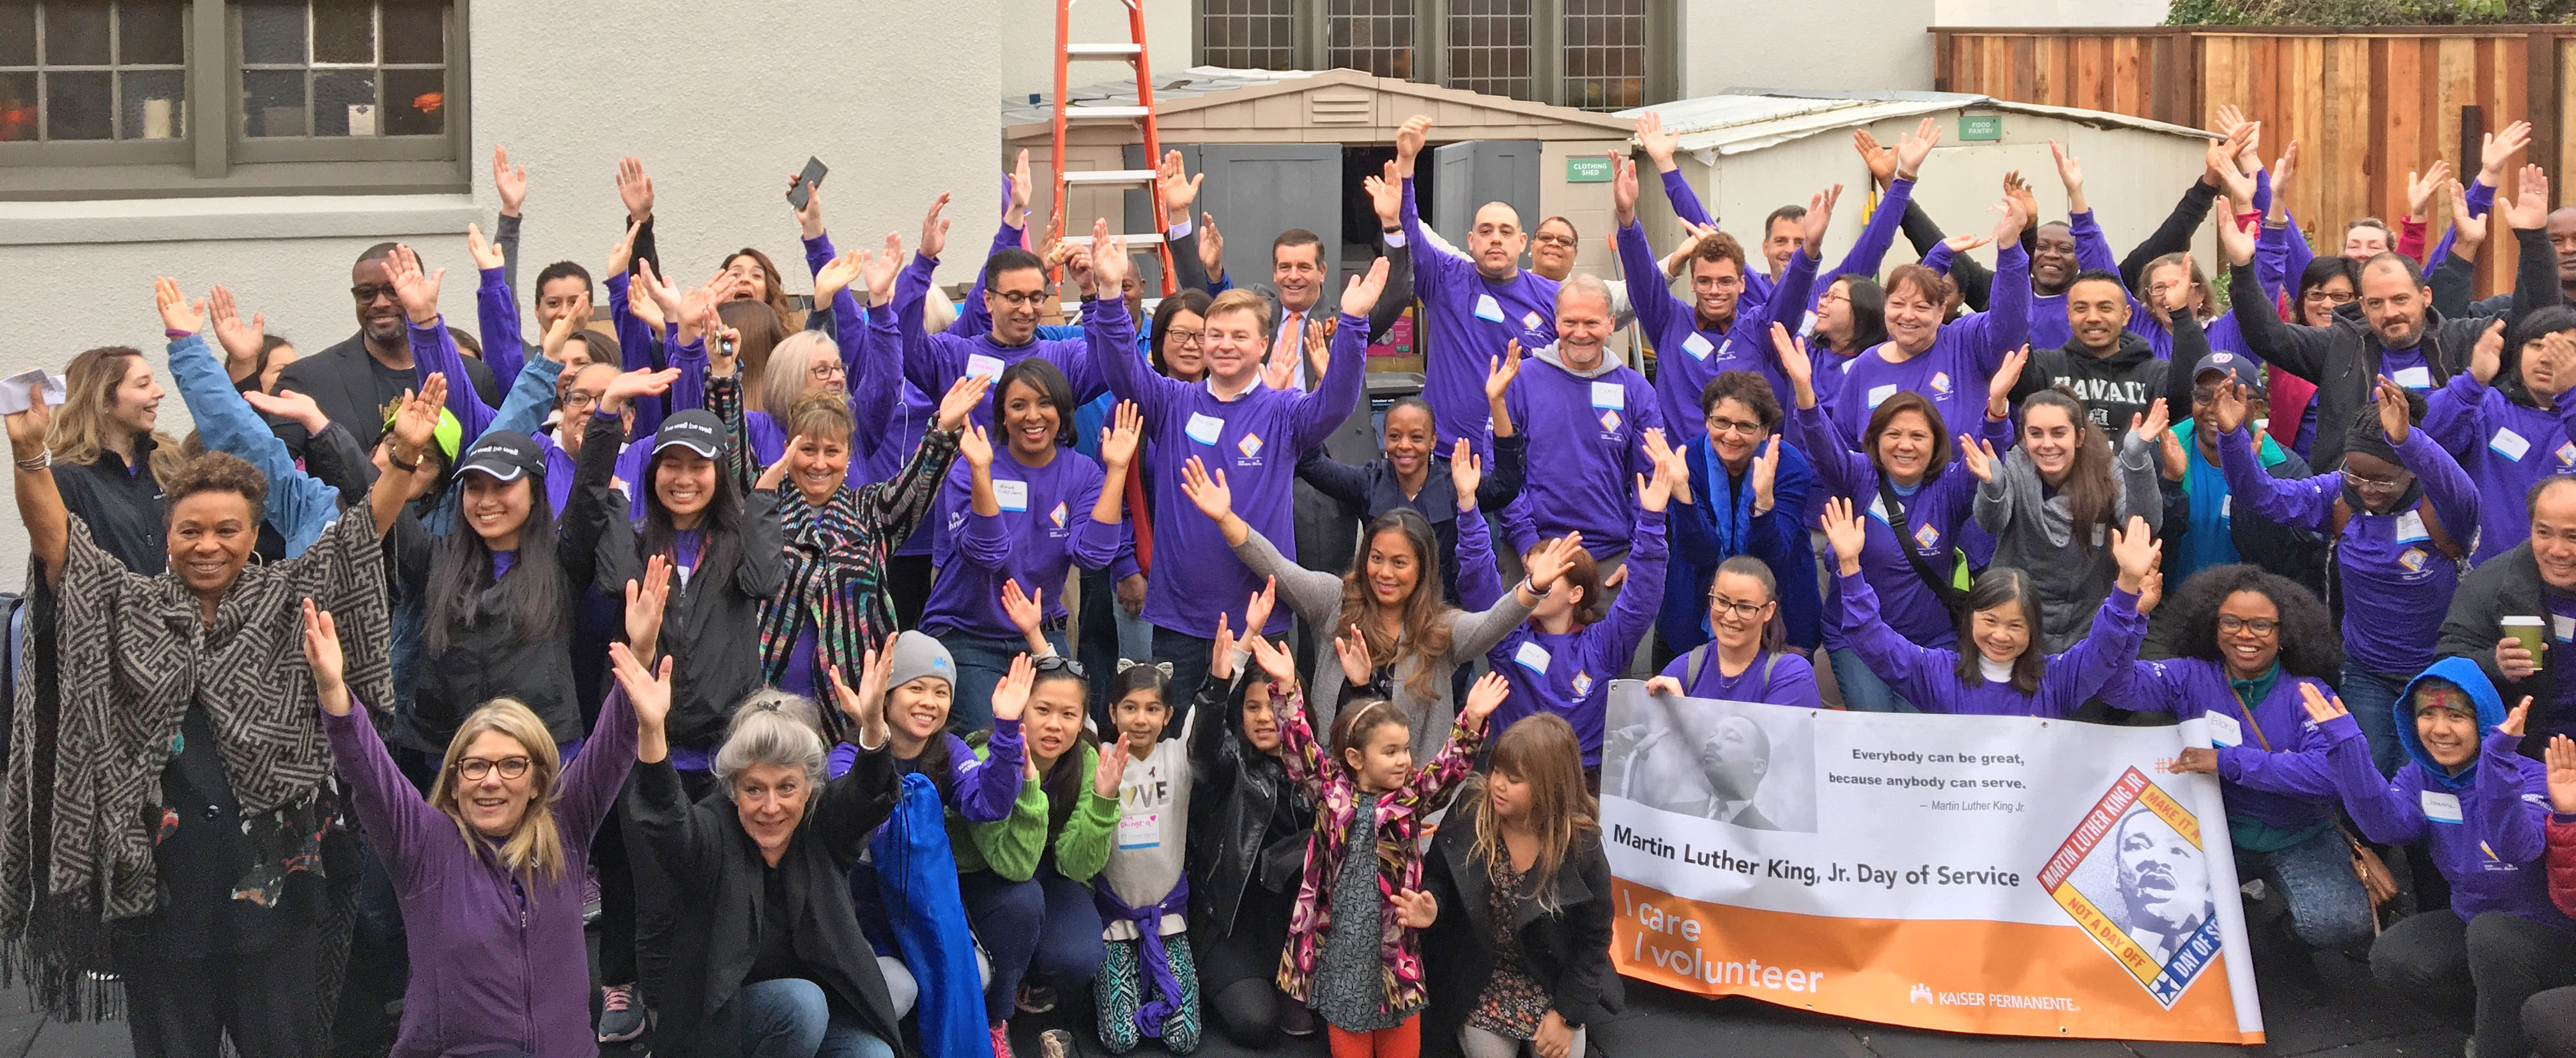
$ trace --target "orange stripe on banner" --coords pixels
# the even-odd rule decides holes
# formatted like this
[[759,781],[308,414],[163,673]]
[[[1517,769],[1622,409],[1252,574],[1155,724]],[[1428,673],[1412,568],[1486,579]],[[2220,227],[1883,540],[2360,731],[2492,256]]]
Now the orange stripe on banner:
[[[2213,959],[2168,1011],[2147,991],[2139,976],[2073,921],[2061,926],[1971,921],[1914,921],[1816,916],[1702,904],[1614,878],[1614,964],[1625,976],[1706,995],[1741,995],[1832,1015],[1944,1031],[2023,1036],[2260,1044],[2264,1034],[2238,1031],[2224,963]],[[2092,927],[2109,943],[2136,945],[2088,903]]]

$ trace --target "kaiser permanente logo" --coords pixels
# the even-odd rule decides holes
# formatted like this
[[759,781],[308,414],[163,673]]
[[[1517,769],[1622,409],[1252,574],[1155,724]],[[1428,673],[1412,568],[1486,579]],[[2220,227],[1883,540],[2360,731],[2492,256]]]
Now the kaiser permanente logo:
[[[2129,768],[2117,779],[2050,859],[2037,878],[2042,888],[2163,1007],[2170,1009],[2220,954],[2219,928],[2210,894],[2198,819],[2135,768]],[[2108,871],[2087,862],[2105,850],[2111,861]]]

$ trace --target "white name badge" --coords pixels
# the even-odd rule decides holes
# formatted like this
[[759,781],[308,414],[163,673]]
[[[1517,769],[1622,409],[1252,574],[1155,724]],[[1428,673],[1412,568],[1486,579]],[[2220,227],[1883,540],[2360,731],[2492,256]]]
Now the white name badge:
[[1006,512],[1026,512],[1028,508],[1028,483],[1020,480],[995,479],[992,483],[992,488],[1000,509]]
[[1866,394],[1867,405],[1873,410],[1882,402],[1893,395],[1898,389],[1897,385],[1890,384],[1870,388]]
[[2222,506],[2221,515],[2223,521],[2232,517],[2232,494],[2222,497]]
[[2531,442],[2509,428],[2499,428],[2491,438],[2489,446],[2492,450],[2514,461],[2520,461],[2531,448]]
[[1514,660],[1519,664],[1537,674],[1544,675],[1547,671],[1552,658],[1548,651],[1534,642],[1524,642],[1515,653]]
[[1216,417],[1194,412],[1185,427],[1185,434],[1195,442],[1207,445],[1213,445],[1217,443],[1224,421]]
[[2398,370],[2391,376],[2393,380],[2403,387],[2411,389],[2429,389],[2433,385],[2428,366],[2416,366]]
[[975,377],[980,376],[997,379],[1005,366],[999,358],[984,354],[974,354],[969,356],[965,372],[966,377]]
[[1625,408],[1626,394],[1624,386],[1618,382],[1594,382],[1591,386],[1591,403],[1593,407],[1602,409]]
[[2461,824],[2464,819],[2460,802],[2456,795],[2429,790],[2421,791],[2421,804],[2425,817],[2432,822],[2450,824]]
[[1696,359],[1705,361],[1715,349],[1707,338],[1699,333],[1693,332],[1682,343],[1683,350]]
[[2240,746],[2243,741],[2242,726],[2236,718],[2218,712],[2208,712],[2203,715],[2213,745],[2222,748]]
[[2411,509],[2393,518],[2392,536],[2395,541],[2406,542],[2430,539],[2420,510]]
[[2562,642],[2576,640],[2576,617],[2553,614],[2553,627],[2556,639]]
[[1893,523],[1893,518],[1886,506],[1884,495],[1872,500],[1867,513],[1881,522],[1892,527]]
[[1505,316],[1496,298],[1490,294],[1483,294],[1479,296],[1473,313],[1477,318],[1491,322],[1499,323],[1504,322]]
[[1154,849],[1159,846],[1160,831],[1159,824],[1159,811],[1141,812],[1131,811],[1121,816],[1118,829],[1118,848],[1122,850]]

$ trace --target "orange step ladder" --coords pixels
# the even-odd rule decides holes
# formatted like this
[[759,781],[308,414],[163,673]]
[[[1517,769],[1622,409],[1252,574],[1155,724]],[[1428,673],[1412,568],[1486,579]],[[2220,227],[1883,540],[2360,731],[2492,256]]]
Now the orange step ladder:
[[[1067,192],[1076,185],[1142,187],[1147,195],[1148,214],[1155,222],[1151,231],[1124,235],[1129,247],[1154,245],[1161,262],[1161,294],[1168,296],[1176,292],[1171,256],[1164,234],[1169,222],[1164,216],[1155,184],[1161,153],[1141,0],[1111,0],[1125,6],[1132,39],[1129,43],[1079,44],[1071,42],[1071,16],[1076,0],[1057,0],[1056,47],[1052,104],[1052,162],[1054,197],[1049,229],[1050,238],[1067,243],[1089,244],[1089,233],[1067,233]],[[1131,122],[1139,126],[1146,165],[1141,169],[1116,169],[1068,173],[1065,168],[1069,125],[1074,122]],[[1136,80],[1137,105],[1074,105],[1069,98],[1069,67],[1076,62],[1123,62],[1132,64]]]

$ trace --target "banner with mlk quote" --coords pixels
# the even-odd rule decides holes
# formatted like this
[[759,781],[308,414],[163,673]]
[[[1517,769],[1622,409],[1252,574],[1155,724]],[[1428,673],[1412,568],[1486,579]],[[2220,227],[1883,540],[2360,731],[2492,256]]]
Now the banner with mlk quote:
[[1940,1030],[1994,1034],[2253,1044],[2264,1039],[2220,794],[2214,776],[2170,774],[2162,766],[2187,745],[2209,745],[2197,721],[2178,727],[2116,727],[2027,718],[1855,713],[1647,695],[1635,680],[1612,687],[1602,757],[1602,825],[1614,877],[1615,965],[1627,976],[1711,995],[1742,995],[1834,1015]]

